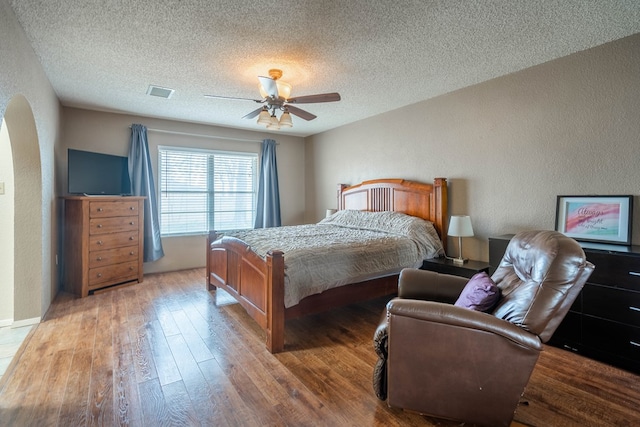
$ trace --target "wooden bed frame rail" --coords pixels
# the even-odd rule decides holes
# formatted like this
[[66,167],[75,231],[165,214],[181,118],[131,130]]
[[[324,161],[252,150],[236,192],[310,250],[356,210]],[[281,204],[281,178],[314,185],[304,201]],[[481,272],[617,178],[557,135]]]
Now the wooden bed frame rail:
[[[219,237],[215,231],[210,231],[207,241],[207,258],[206,262],[207,284],[209,291],[221,288],[234,297],[266,333],[266,347],[272,353],[283,352],[285,345],[285,320],[324,311],[337,307],[397,292],[397,275],[388,276],[331,289],[322,293],[306,297],[296,305],[289,308],[284,308],[284,253],[276,250],[270,251],[264,259],[258,255],[243,241],[232,237]],[[372,180],[350,187],[343,185],[338,186],[338,208],[374,211],[397,211],[432,221],[444,244],[446,244],[447,194],[446,178],[435,178],[433,185],[398,179]]]

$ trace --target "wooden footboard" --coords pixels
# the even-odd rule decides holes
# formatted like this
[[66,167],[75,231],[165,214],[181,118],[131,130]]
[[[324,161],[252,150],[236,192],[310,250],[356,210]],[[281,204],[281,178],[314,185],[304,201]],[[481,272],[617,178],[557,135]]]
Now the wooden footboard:
[[257,255],[241,240],[231,237],[218,238],[216,232],[211,232],[207,240],[208,255],[207,260],[207,283],[209,291],[220,288],[231,294],[266,333],[266,347],[273,354],[284,350],[284,338],[285,320],[321,312],[337,307],[376,297],[388,295],[397,292],[398,275],[393,275],[331,289],[320,294],[309,296],[303,299],[296,305],[287,309],[284,306],[284,260],[283,253],[279,251],[271,251],[264,260]]
[[243,307],[247,312],[266,332],[266,346],[272,354],[282,351],[284,347],[284,322],[285,318],[284,295],[284,259],[282,251],[270,251],[264,259],[259,256],[247,245],[241,240],[231,237],[225,237],[219,238],[215,232],[210,232],[207,241],[207,283],[209,291],[219,287],[232,295]]

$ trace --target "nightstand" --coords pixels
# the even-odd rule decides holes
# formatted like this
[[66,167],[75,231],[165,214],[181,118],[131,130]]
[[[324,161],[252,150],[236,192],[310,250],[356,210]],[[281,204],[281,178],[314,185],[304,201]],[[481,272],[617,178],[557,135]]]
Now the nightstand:
[[421,269],[432,271],[444,274],[449,274],[469,278],[478,273],[483,271],[488,273],[490,267],[489,263],[480,261],[470,260],[461,265],[454,264],[453,261],[444,257],[435,258],[424,260]]

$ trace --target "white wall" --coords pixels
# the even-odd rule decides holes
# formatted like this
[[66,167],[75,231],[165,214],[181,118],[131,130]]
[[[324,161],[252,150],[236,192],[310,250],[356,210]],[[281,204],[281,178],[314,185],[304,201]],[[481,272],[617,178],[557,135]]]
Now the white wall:
[[[128,152],[131,124],[136,123],[144,125],[148,128],[149,147],[157,182],[157,149],[158,145],[173,146],[181,146],[211,149],[260,153],[260,141],[268,137],[278,142],[277,150],[278,174],[280,187],[282,220],[285,225],[301,224],[304,220],[305,205],[304,164],[304,153],[305,147],[303,138],[263,132],[256,132],[127,115],[92,111],[73,108],[63,108],[63,144],[57,155],[58,174],[64,178],[59,181],[58,191],[61,195],[66,194],[66,182],[67,148],[72,148],[126,156]],[[176,270],[205,266],[205,254],[206,236],[186,236],[184,237],[164,237],[162,240],[165,257],[153,263],[145,263],[145,273]],[[165,130],[170,132],[158,132],[153,129]]]
[[[362,121],[307,138],[306,143],[307,205],[306,218],[308,222],[321,218],[326,208],[335,206],[335,187],[337,183],[354,183],[373,178],[402,178],[430,182],[433,177],[447,177],[449,182],[449,214],[470,214],[476,236],[464,241],[465,256],[473,259],[488,260],[488,237],[528,229],[554,229],[556,195],[587,194],[633,194],[635,203],[633,242],[640,245],[640,119],[640,34],[633,36]],[[448,247],[455,251],[457,243],[450,239]]]
[[13,159],[9,137],[4,119],[2,118],[0,128],[0,181],[4,186],[4,193],[0,195],[0,252],[3,256],[0,256],[0,327],[12,325],[14,317],[14,250],[13,246],[14,238],[14,182]]

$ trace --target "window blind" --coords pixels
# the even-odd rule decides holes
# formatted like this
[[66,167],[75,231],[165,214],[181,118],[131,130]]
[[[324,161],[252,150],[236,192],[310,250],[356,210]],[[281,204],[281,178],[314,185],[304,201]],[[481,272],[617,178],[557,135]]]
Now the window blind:
[[257,192],[258,154],[222,152],[168,147],[159,147],[160,212],[161,235],[203,234],[211,230],[247,229],[254,227]]

